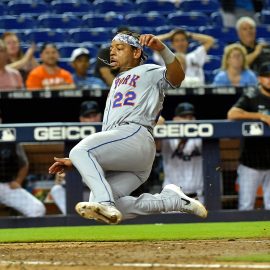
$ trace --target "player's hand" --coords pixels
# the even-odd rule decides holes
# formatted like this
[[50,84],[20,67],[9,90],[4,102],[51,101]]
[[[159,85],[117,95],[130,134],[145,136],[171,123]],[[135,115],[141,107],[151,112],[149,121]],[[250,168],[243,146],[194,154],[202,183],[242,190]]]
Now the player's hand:
[[50,166],[48,170],[49,174],[55,174],[57,173],[62,174],[65,170],[69,170],[73,168],[73,165],[70,159],[68,158],[60,158],[54,157],[55,162]]
[[165,48],[164,44],[155,36],[151,34],[144,34],[140,36],[140,43],[142,46],[146,46],[152,49],[152,50],[161,51]]

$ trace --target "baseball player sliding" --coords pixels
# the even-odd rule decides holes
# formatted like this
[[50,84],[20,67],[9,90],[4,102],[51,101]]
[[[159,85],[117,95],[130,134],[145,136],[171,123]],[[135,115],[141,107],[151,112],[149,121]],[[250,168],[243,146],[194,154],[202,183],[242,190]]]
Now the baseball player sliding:
[[[159,40],[156,36],[149,34],[140,35],[129,31],[119,32],[113,39],[110,48],[110,67],[119,72],[113,82],[108,96],[104,113],[102,131],[91,135],[81,141],[70,151],[69,158],[55,158],[55,162],[49,169],[49,174],[61,173],[74,166],[80,173],[84,182],[91,190],[89,202],[79,202],[75,208],[78,214],[85,218],[98,220],[110,224],[116,224],[125,219],[133,218],[139,215],[145,215],[172,212],[182,212],[194,214],[203,218],[207,217],[207,212],[205,208],[200,202],[185,195],[180,188],[172,184],[165,186],[160,194],[143,194],[136,198],[128,195],[146,181],[150,173],[155,155],[155,144],[152,132],[161,111],[163,105],[165,89],[179,87],[185,76],[181,65],[169,48]],[[144,45],[161,54],[166,66],[162,67],[154,64],[143,64],[146,56],[143,50]]]

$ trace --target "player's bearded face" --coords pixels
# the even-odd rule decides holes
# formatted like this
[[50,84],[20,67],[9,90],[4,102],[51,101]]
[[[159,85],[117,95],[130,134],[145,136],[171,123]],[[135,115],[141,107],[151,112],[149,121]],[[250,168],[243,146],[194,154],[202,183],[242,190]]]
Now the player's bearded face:
[[110,48],[110,65],[113,70],[120,72],[127,70],[135,66],[136,66],[134,59],[133,52],[133,51],[130,45],[119,41],[113,41]]

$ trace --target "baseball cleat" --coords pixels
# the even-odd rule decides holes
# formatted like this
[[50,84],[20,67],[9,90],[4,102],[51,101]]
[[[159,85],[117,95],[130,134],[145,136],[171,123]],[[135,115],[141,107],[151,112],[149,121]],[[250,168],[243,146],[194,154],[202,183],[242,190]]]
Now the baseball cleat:
[[[178,194],[181,200],[181,204],[177,204],[179,209],[175,209],[172,211],[178,211],[186,213],[194,214],[200,217],[205,218],[206,218],[208,213],[204,206],[203,207],[202,203],[195,199],[189,197],[184,194],[180,187],[177,186],[173,184],[167,184],[163,189],[163,191],[172,191],[177,194]],[[172,195],[171,198],[173,198]]]
[[95,220],[104,222],[108,224],[118,224],[122,219],[122,215],[120,211],[115,208],[115,206],[111,205],[107,205],[95,202],[80,202],[75,206],[75,210],[76,210],[78,214],[87,219],[95,219]]

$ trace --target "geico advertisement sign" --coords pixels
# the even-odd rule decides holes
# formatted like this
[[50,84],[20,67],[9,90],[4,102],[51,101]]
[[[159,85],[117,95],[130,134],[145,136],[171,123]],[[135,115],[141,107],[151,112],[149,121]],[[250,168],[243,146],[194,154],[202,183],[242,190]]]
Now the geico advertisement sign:
[[96,133],[96,128],[93,126],[70,126],[68,127],[38,127],[34,129],[34,139],[38,141],[57,140],[77,140],[82,139],[86,137],[91,134]]
[[154,137],[158,138],[183,137],[209,137],[213,136],[214,132],[214,128],[212,124],[208,123],[197,124],[193,123],[189,123],[185,124],[177,124],[159,125],[155,127],[154,132]]

